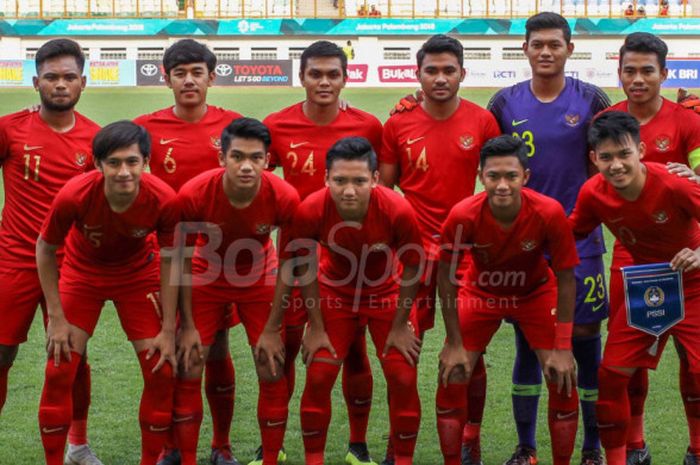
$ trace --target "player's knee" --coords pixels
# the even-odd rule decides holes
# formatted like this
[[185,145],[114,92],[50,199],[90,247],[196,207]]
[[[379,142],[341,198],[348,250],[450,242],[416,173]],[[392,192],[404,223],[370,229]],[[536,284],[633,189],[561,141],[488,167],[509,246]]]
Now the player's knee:
[[305,390],[306,391],[314,394],[323,395],[329,394],[334,384],[341,366],[329,360],[315,358],[309,366],[307,370]]
[[10,367],[13,363],[17,354],[18,350],[18,346],[0,345],[0,368]]
[[417,372],[415,367],[411,367],[403,357],[399,359],[386,358],[382,363],[389,388],[394,392],[410,392],[416,389],[417,379]]
[[274,368],[268,363],[262,363],[256,360],[255,364],[256,366],[256,371],[258,378],[261,383],[274,383],[280,381],[284,376],[284,365],[276,361],[272,362],[275,364]]

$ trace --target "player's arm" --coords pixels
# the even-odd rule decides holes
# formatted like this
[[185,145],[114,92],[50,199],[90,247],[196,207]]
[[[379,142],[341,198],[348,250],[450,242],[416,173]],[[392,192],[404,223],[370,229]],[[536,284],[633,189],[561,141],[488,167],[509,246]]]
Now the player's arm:
[[300,289],[306,306],[308,317],[308,324],[302,340],[302,359],[306,365],[310,364],[316,352],[325,347],[335,358],[337,355],[326,333],[320,306],[321,301],[317,276],[318,260],[316,259],[299,265],[299,275]]
[[178,261],[172,250],[161,249],[160,258],[160,300],[162,312],[162,320],[160,332],[152,341],[147,353],[147,360],[158,352],[160,358],[151,372],[156,373],[166,362],[170,363],[176,375],[178,366],[176,352],[176,313],[179,289],[179,270]]
[[393,189],[399,182],[400,173],[397,141],[394,132],[394,125],[390,119],[385,125],[382,135],[382,148],[379,154],[379,164],[378,168],[379,174],[379,182],[386,187]]
[[181,247],[181,265],[182,269],[180,279],[179,304],[180,314],[179,312],[180,324],[177,341],[177,359],[182,361],[185,371],[189,370],[190,361],[193,357],[203,359],[203,348],[200,335],[194,323],[192,308],[192,258],[194,254],[194,246]]
[[63,311],[59,291],[59,271],[56,253],[59,246],[48,243],[40,236],[36,245],[36,258],[38,273],[43,294],[46,302],[48,318],[47,331],[47,351],[49,355],[53,355],[55,366],[59,366],[62,355],[70,363],[72,346],[70,336],[70,328]]
[[556,381],[559,393],[565,389],[569,397],[575,387],[576,372],[572,348],[573,317],[576,292],[576,286],[573,268],[555,271],[557,282],[557,321],[555,327],[555,334],[554,349],[544,365],[544,373],[549,380]]
[[379,168],[379,180],[380,184],[391,189],[398,183],[399,175],[399,169],[397,164],[380,163]]
[[409,322],[409,317],[420,283],[419,266],[404,266],[399,291],[397,308],[394,319],[383,350],[383,356],[387,355],[391,346],[397,349],[406,359],[411,366],[415,366],[419,356],[421,347],[421,340],[416,335],[413,327]]

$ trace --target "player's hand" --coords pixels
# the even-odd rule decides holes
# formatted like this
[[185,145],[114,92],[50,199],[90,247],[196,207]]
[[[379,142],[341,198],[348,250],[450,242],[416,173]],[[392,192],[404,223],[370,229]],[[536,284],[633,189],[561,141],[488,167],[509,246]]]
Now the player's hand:
[[398,327],[392,327],[387,337],[382,356],[386,357],[389,351],[392,347],[402,354],[409,364],[414,367],[419,357],[422,341],[416,335],[410,322]]
[[339,97],[338,102],[338,108],[342,111],[346,111],[349,107],[350,109],[351,105],[349,101],[344,99],[340,99]]
[[467,352],[461,344],[457,345],[445,344],[439,356],[439,379],[445,388],[451,379],[458,378],[463,378],[463,381],[468,380],[471,375],[470,365],[468,359]]
[[285,349],[280,332],[275,330],[264,329],[258,339],[258,341],[254,349],[254,354],[255,358],[259,363],[268,365],[273,377],[277,377],[276,368],[278,364],[283,367],[285,363]]
[[390,115],[393,115],[397,113],[408,112],[412,111],[415,108],[422,102],[424,98],[424,94],[422,90],[418,89],[414,95],[409,94],[400,99],[400,100],[390,111]]
[[688,166],[684,164],[675,162],[667,162],[666,167],[668,172],[693,181],[697,181],[697,177],[692,169]]
[[41,105],[39,104],[32,104],[24,109],[30,113],[34,113],[40,111],[41,107]]
[[566,390],[567,397],[571,397],[574,388],[576,384],[576,368],[572,351],[570,350],[556,350],[552,350],[543,367],[544,374],[548,382],[552,382],[556,381],[557,387],[557,392],[561,393],[563,388]]
[[325,330],[323,329],[315,328],[308,324],[302,340],[302,359],[305,365],[307,365],[312,361],[315,354],[318,351],[325,348],[331,353],[334,358],[337,358],[337,354],[331,343]]
[[700,249],[696,250],[693,250],[689,248],[684,248],[674,256],[670,263],[672,269],[684,272],[700,269]]
[[59,367],[62,355],[69,363],[71,360],[71,354],[72,346],[70,326],[65,317],[50,317],[48,320],[46,336],[47,338],[47,354],[54,357],[54,366]]
[[201,362],[204,358],[204,354],[200,334],[194,326],[183,326],[178,334],[177,341],[177,346],[176,359],[182,361],[185,372],[189,372],[191,357],[197,357]]
[[160,357],[152,372],[153,373],[157,372],[165,363],[166,361],[170,363],[173,369],[173,374],[177,375],[177,361],[175,347],[175,335],[173,331],[161,331],[152,341],[147,353],[146,358],[148,361],[156,352],[160,352]]

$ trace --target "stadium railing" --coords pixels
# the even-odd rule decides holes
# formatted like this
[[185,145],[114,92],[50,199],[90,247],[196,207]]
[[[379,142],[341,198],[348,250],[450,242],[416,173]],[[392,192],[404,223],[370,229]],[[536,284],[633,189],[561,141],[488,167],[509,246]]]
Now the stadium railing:
[[700,0],[0,0],[0,18],[15,19],[94,18],[183,18],[196,19],[263,18],[411,18],[526,17],[541,11],[554,11],[570,17],[635,17],[652,16],[691,17],[700,15]]

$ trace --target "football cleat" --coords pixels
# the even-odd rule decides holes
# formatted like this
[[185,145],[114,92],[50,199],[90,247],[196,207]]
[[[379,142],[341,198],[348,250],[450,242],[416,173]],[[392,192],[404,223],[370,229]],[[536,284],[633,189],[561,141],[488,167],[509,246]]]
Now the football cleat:
[[370,457],[366,443],[350,443],[348,449],[345,459],[345,463],[349,465],[378,465]]
[[180,455],[179,450],[175,449],[163,449],[157,461],[156,465],[181,465],[181,459]]
[[212,448],[210,459],[211,465],[241,465],[239,461],[232,454],[230,445],[218,448]]
[[683,465],[700,465],[700,455],[694,454],[689,449],[686,453],[684,460]]
[[580,464],[583,465],[606,465],[606,462],[604,456],[599,449],[593,449],[587,450],[582,451],[581,461]]
[[518,445],[515,451],[509,460],[505,461],[503,465],[537,465],[538,461],[536,455],[536,450],[530,447],[522,445]]
[[70,444],[64,458],[64,465],[104,465],[96,456],[88,444],[83,444],[85,445],[75,446]]
[[643,448],[639,449],[628,449],[627,454],[626,465],[651,465],[652,461],[651,455],[648,446],[645,444]]
[[461,450],[461,465],[483,465],[483,462],[481,460],[480,452],[468,445],[463,444]]
[[[263,465],[263,455],[262,446],[259,446],[256,452],[256,458],[252,461],[247,464],[249,465]],[[281,448],[278,454],[278,463],[285,463],[287,460],[287,455],[284,448]]]

